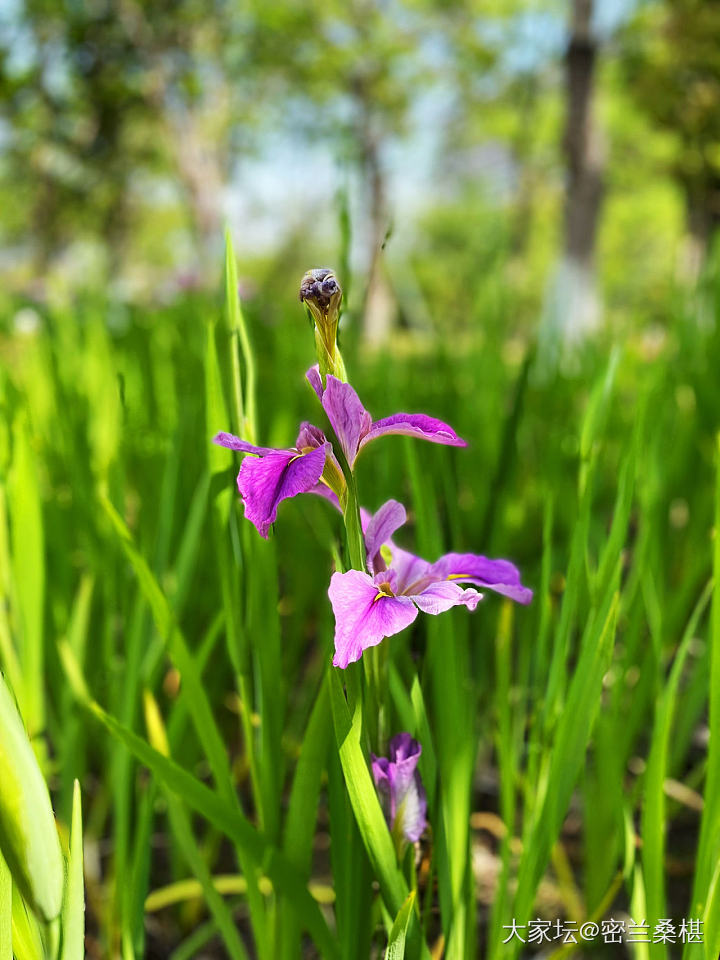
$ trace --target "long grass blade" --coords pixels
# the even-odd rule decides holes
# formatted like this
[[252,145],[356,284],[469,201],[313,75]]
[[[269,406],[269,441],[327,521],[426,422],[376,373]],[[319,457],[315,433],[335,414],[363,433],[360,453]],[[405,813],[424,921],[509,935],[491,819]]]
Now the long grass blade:
[[169,604],[146,561],[134,546],[130,533],[119,514],[107,500],[102,500],[103,505],[125,554],[137,576],[139,585],[150,607],[159,634],[167,641],[168,651],[183,679],[183,687],[191,706],[190,714],[200,739],[205,749],[219,790],[226,796],[235,800],[236,796],[225,745],[216,725],[206,692],[197,675],[194,660],[182,634],[175,624],[174,617]]
[[56,918],[61,910],[64,878],[63,861],[48,789],[14,700],[0,674],[0,851],[12,874],[14,882],[33,909],[46,921]]
[[0,853],[0,960],[12,960],[13,955],[12,934],[12,879],[9,869]]
[[526,845],[521,865],[513,915],[519,923],[524,923],[531,912],[536,889],[563,821],[577,777],[582,765],[595,717],[599,708],[603,676],[607,669],[612,651],[619,603],[618,595],[614,594],[606,610],[598,611],[594,623],[590,623],[584,637],[580,656],[569,691],[566,706],[558,726],[553,745],[547,779],[554,789],[546,792],[530,838]]
[[19,618],[21,627],[20,660],[22,668],[22,707],[30,738],[43,731],[45,724],[44,669],[44,634],[43,627],[45,584],[45,554],[44,531],[37,465],[31,446],[28,426],[24,418],[17,418],[13,434],[13,461],[10,478],[12,529],[11,542],[14,592],[17,599]]
[[[176,838],[186,862],[200,885],[206,903],[216,921],[224,943],[232,960],[247,960],[248,954],[238,932],[226,903],[214,885],[210,871],[194,836],[188,815],[180,799],[169,789],[165,789],[169,817],[173,834]],[[157,704],[150,691],[145,691],[145,716],[150,744],[162,755],[169,756],[169,746],[166,733]]]
[[415,903],[415,891],[411,891],[395,919],[389,935],[388,945],[385,955],[385,960],[404,960],[407,933]]
[[[659,702],[651,741],[652,745],[645,775],[643,816],[642,821],[642,858],[648,916],[658,918],[667,916],[665,897],[665,842],[666,820],[665,780],[668,774],[668,756],[673,717],[676,709],[678,690],[689,649],[699,622],[712,595],[712,583],[710,583],[700,597],[690,618],[678,648],[668,680]],[[666,956],[666,945],[659,942],[650,945],[650,958]]]
[[383,897],[392,914],[398,913],[408,894],[407,887],[398,868],[395,850],[369,771],[368,765],[361,746],[361,716],[358,701],[352,714],[348,708],[337,669],[330,669],[329,681],[331,702],[337,742],[347,786],[356,820],[374,870],[378,878]]
[[[710,660],[708,717],[709,739],[703,813],[697,855],[691,907],[689,913],[691,917],[704,917],[720,846],[720,833],[717,826],[720,821],[720,433],[716,437],[716,473],[713,554],[713,587],[710,628]],[[687,943],[683,954],[684,960],[695,960],[703,956],[703,947],[696,943]]]
[[193,809],[245,851],[255,864],[262,864],[275,889],[285,894],[294,905],[304,927],[313,937],[320,948],[330,957],[338,957],[337,946],[318,907],[302,879],[283,855],[269,844],[252,826],[235,806],[206,786],[173,761],[164,756],[106,712],[91,696],[70,650],[65,644],[60,644],[60,653],[64,669],[78,700],[112,735],[126,746],[142,764],[148,767],[160,783],[179,796]]
[[[288,858],[303,876],[309,876],[311,864],[322,772],[325,766],[330,739],[332,721],[331,717],[327,682],[324,678],[321,686],[307,727],[292,786],[285,825],[283,849]],[[291,911],[281,929],[282,956],[290,960],[297,955],[299,931],[294,915]]]
[[62,916],[62,935],[61,960],[82,960],[85,956],[85,910],[83,852],[83,832],[80,785],[76,779],[74,786],[69,855]]

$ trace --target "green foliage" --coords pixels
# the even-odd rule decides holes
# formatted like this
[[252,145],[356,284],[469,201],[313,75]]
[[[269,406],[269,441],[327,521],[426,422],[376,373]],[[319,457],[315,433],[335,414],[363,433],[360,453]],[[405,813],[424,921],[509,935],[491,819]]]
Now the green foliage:
[[406,938],[411,916],[415,905],[415,893],[413,890],[408,896],[396,917],[390,932],[389,937],[387,950],[385,954],[386,960],[403,960],[405,953]]
[[[399,862],[372,785],[353,672],[328,674],[333,626],[325,593],[341,535],[336,516],[320,498],[299,498],[282,506],[276,531],[266,544],[243,519],[234,488],[235,459],[208,441],[217,428],[251,429],[259,443],[291,444],[298,420],[315,418],[314,398],[301,381],[313,346],[298,306],[283,298],[239,312],[198,298],[154,312],[130,311],[122,329],[104,325],[105,306],[89,299],[48,309],[34,333],[14,332],[3,341],[5,421],[22,426],[1,436],[0,569],[5,589],[19,550],[37,556],[44,583],[42,608],[34,612],[46,662],[34,685],[48,747],[39,750],[62,824],[76,819],[70,837],[75,931],[79,916],[76,777],[82,781],[85,839],[111,851],[99,876],[88,872],[87,929],[107,956],[141,956],[152,949],[186,958],[220,941],[231,955],[364,957],[399,945],[406,920],[405,957],[421,956],[443,937],[446,957],[513,957],[504,925],[539,915],[598,921],[621,911],[706,919],[710,950],[717,937],[716,749],[717,587],[709,587],[715,556],[719,334],[676,306],[656,304],[665,338],[630,337],[613,351],[608,332],[577,356],[577,368],[540,382],[533,374],[533,345],[514,324],[512,300],[498,290],[493,323],[481,319],[494,284],[486,278],[466,298],[479,320],[463,330],[462,350],[453,339],[402,332],[383,356],[345,352],[352,381],[376,417],[401,409],[424,410],[449,421],[470,443],[466,451],[384,440],[359,460],[357,488],[370,510],[394,495],[410,506],[412,530],[397,537],[431,559],[451,548],[512,557],[537,593],[531,608],[513,610],[489,595],[473,616],[463,610],[423,621],[385,643],[388,673],[385,721],[389,735],[405,729],[420,740],[431,827],[419,850]],[[15,592],[0,616],[0,662],[9,677],[18,676],[25,635]],[[12,898],[13,940],[25,956],[42,956],[51,939],[15,894]],[[7,509],[23,492],[3,481],[20,463],[29,482],[24,510]],[[146,921],[145,897],[169,888],[177,893]],[[255,413],[247,367],[251,340],[257,367]],[[0,882],[0,943],[10,902]],[[684,860],[687,874],[671,882],[670,858]],[[710,705],[710,752],[698,741]],[[705,794],[703,826],[694,808]],[[19,520],[32,532],[19,541]],[[469,276],[470,256],[456,276]]]
[[[0,683],[0,960],[70,960],[94,952],[109,957],[224,955],[270,959],[388,957],[507,960],[520,954],[505,925],[539,916],[583,922],[619,915],[705,919],[705,944],[687,944],[683,960],[713,960],[720,944],[720,507],[718,279],[711,260],[697,291],[678,283],[688,212],[695,239],[708,243],[717,205],[720,71],[718,4],[671,0],[642,6],[617,43],[601,49],[596,103],[607,142],[606,192],[597,250],[598,278],[609,322],[558,371],[538,376],[535,332],[562,239],[563,102],[559,49],[516,65],[526,25],[558,26],[558,4],[424,0],[229,4],[96,4],[27,0],[0,41],[0,198],[5,246],[28,238],[0,300],[0,664],[15,699]],[[234,484],[240,458],[209,441],[221,429],[262,445],[290,446],[299,421],[319,415],[302,375],[312,361],[312,339],[297,303],[297,280],[329,248],[317,225],[336,200],[298,223],[283,215],[281,244],[238,262],[227,230],[223,296],[166,286],[167,271],[191,263],[199,286],[209,284],[220,258],[203,259],[221,239],[219,198],[267,130],[325,149],[360,175],[384,236],[396,198],[387,195],[390,150],[416,128],[429,124],[438,155],[432,182],[402,229],[412,246],[390,262],[401,322],[383,352],[361,352],[356,321],[365,284],[359,270],[340,327],[352,383],[375,416],[422,409],[451,423],[470,445],[463,451],[387,439],[360,458],[350,497],[350,557],[343,556],[340,518],[318,497],[286,502],[268,543],[244,520]],[[371,510],[393,495],[407,503],[410,522],[397,538],[431,560],[451,549],[511,557],[536,593],[528,610],[489,595],[477,610],[423,618],[343,674],[330,667],[333,627],[326,591],[333,566],[364,564],[355,495]],[[408,731],[420,741],[430,829],[400,861],[369,772],[369,734]],[[340,199],[340,259],[348,272],[355,261],[353,176]],[[673,950],[652,942],[637,951],[642,960],[664,960]],[[120,302],[103,278],[141,290]],[[383,682],[363,687],[363,670]]]
[[0,956],[5,960],[12,960],[12,875],[0,853]]
[[625,38],[626,48],[624,58],[627,86],[636,101],[658,127],[671,133],[678,140],[679,148],[671,162],[671,168],[688,198],[691,230],[706,244],[717,221],[715,214],[720,178],[720,123],[717,118],[720,99],[720,57],[716,38],[720,33],[720,10],[716,3],[703,3],[696,0],[666,0],[660,4],[644,4]]
[[80,788],[77,779],[74,784],[69,853],[65,890],[62,913],[62,944],[60,960],[81,960],[84,956],[85,907],[84,890],[82,813]]
[[[276,175],[280,155],[307,148],[336,160],[353,195],[355,252],[368,231],[370,259],[393,223],[406,234],[437,232],[419,245],[421,292],[432,297],[423,315],[441,319],[448,297],[437,277],[462,275],[462,290],[484,286],[483,316],[497,313],[499,299],[511,298],[520,324],[534,323],[561,245],[564,162],[561,143],[565,109],[561,64],[564,11],[557,3],[398,0],[389,6],[376,0],[232,3],[219,0],[209,9],[193,0],[146,9],[135,1],[122,14],[115,5],[32,0],[7,14],[0,42],[0,114],[4,130],[0,161],[0,202],[5,211],[0,241],[7,254],[8,287],[34,296],[46,289],[102,288],[107,281],[125,301],[161,302],[188,287],[206,287],[216,280],[222,216],[236,216],[235,196],[256,193],[248,163],[260,153]],[[718,157],[715,117],[718,17],[713,4],[668,0],[639,6],[632,24],[601,48],[597,85],[599,123],[607,142],[606,203],[601,219],[600,285],[609,309],[655,316],[672,287],[689,207],[692,230],[710,240]],[[325,261],[334,199],[330,188],[322,194],[321,210],[311,209],[302,187],[291,210],[277,211],[279,244],[267,255],[258,255],[246,235],[247,276],[256,286],[269,269],[278,278],[299,245],[307,255],[318,242]],[[394,161],[397,148],[417,150],[428,170],[423,196],[402,197],[403,178]],[[391,260],[391,282],[405,316],[418,290]],[[463,294],[450,310],[469,324],[480,309],[477,300]],[[353,284],[356,310],[366,284]]]
[[18,887],[24,898],[46,922],[55,919],[60,913],[63,890],[63,863],[47,788],[10,690],[0,676],[0,853],[10,869],[14,884]]

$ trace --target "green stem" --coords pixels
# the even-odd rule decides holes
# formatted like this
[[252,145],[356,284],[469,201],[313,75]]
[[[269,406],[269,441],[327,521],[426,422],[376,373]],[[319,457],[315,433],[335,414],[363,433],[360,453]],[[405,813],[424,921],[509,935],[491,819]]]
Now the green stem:
[[[365,700],[363,714],[363,729],[366,742],[380,754],[385,746],[386,734],[386,715],[383,692],[387,689],[387,648],[381,644],[365,651],[363,658],[363,663],[365,678]],[[359,508],[356,479],[342,454],[340,460],[347,484],[347,502],[344,514],[347,547],[351,568],[366,571],[366,553]]]
[[350,469],[345,459],[342,455],[341,464],[347,485],[347,504],[343,515],[345,527],[348,555],[352,569],[366,571],[365,548],[361,522],[355,475]]
[[[408,891],[397,860],[397,852],[383,819],[368,770],[366,746],[368,742],[379,752],[384,745],[386,720],[382,694],[389,686],[383,679],[387,673],[387,646],[382,644],[365,651],[363,658],[364,685],[359,664],[352,664],[343,672],[344,696],[338,670],[330,666],[330,682],[335,698],[333,702],[334,724],[339,755],[355,818],[380,886],[386,907],[395,915],[401,908]],[[348,559],[352,569],[366,572],[366,552],[359,507],[356,478],[332,429],[328,433],[346,481],[347,497],[343,513]],[[409,933],[409,955],[429,960],[429,955],[419,922],[411,922]],[[381,825],[371,825],[373,807]],[[353,755],[352,739],[363,752]],[[350,731],[345,724],[352,718]]]

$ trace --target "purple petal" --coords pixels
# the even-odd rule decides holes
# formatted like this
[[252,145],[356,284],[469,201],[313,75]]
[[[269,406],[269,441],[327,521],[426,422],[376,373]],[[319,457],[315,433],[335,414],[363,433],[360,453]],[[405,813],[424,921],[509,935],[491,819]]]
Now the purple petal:
[[338,498],[344,494],[346,484],[342,471],[331,444],[327,440],[322,430],[307,422],[303,422],[300,426],[296,444],[297,451],[306,453],[314,448],[324,446],[326,450],[326,457],[322,477],[325,485],[333,494],[333,502],[337,503],[338,508],[342,510]]
[[332,576],[328,593],[335,616],[335,652],[333,664],[344,669],[350,663],[359,660],[364,650],[381,642],[383,638],[391,636],[403,630],[416,619],[418,611],[410,599],[405,597],[392,597],[380,595],[377,586],[369,575],[360,571],[352,570],[345,573],[336,572]]
[[483,595],[471,588],[465,589],[455,582],[445,580],[438,582],[430,583],[419,593],[411,595],[413,600],[420,610],[428,614],[435,615],[445,612],[455,606],[460,605],[466,605],[470,610],[474,610]]
[[467,446],[466,442],[458,436],[452,427],[442,421],[424,414],[397,413],[373,423],[369,413],[364,408],[356,392],[350,385],[328,374],[324,388],[318,364],[306,371],[306,378],[321,401],[351,467],[359,451],[370,441],[384,434],[409,435],[444,445]]
[[378,589],[378,590],[386,593],[389,592],[394,596],[398,596],[401,592],[398,588],[398,580],[396,572],[391,569],[386,569],[377,572],[373,577],[373,581]]
[[404,835],[409,842],[416,842],[423,833],[426,823],[426,795],[416,767],[422,751],[419,743],[407,733],[401,733],[392,739],[389,746],[390,757],[389,774],[393,827]]
[[324,482],[319,482],[310,490],[308,492],[319,496],[326,500],[336,508],[340,513],[342,510],[337,496]]
[[390,763],[390,778],[396,802],[401,802],[412,781],[422,750],[418,742],[412,738],[409,733],[403,733],[396,735],[389,743]]
[[318,482],[322,473],[329,443],[304,455],[291,451],[272,451],[258,459],[248,457],[243,460],[238,477],[238,487],[245,506],[245,515],[257,528],[262,537],[267,538],[269,528],[276,518],[278,505],[284,500],[312,490]]
[[375,756],[371,753],[371,769],[385,816],[390,824],[392,819],[391,807],[392,805],[391,794],[390,762],[387,758]]
[[392,739],[389,746],[390,758],[372,756],[372,771],[383,809],[393,831],[414,844],[425,830],[427,806],[425,791],[417,769],[417,764],[422,751],[419,743],[412,738],[409,733],[400,733]]
[[316,448],[328,442],[322,430],[307,422],[302,422],[300,426],[296,444],[296,448],[300,451],[307,447]]
[[256,446],[233,435],[225,432],[219,432],[213,439],[213,443],[227,448],[245,453],[255,454],[257,456],[264,456],[278,452],[288,452],[286,451],[279,451],[274,448],[269,448]]
[[425,790],[419,774],[416,770],[401,801],[396,803],[395,820],[394,826],[401,831],[408,842],[414,843],[419,840],[425,829],[427,821],[427,802]]
[[381,547],[389,541],[395,531],[406,523],[407,517],[405,507],[396,500],[389,500],[370,518],[364,528],[366,549],[370,571],[374,573],[385,568],[385,564],[380,555]]
[[422,753],[422,749],[419,743],[407,732],[403,732],[394,736],[389,744],[390,760],[395,763],[410,758],[415,757],[416,763]]
[[509,561],[501,559],[495,560],[479,555],[451,553],[442,557],[432,566],[431,573],[439,578],[467,582],[490,589],[523,604],[529,604],[533,595],[532,590],[522,585],[519,570]]
[[372,518],[372,514],[364,507],[360,507],[360,511],[361,525],[363,534],[365,534],[368,526]]
[[319,365],[317,363],[306,372],[306,378],[317,395],[322,402],[323,389],[322,380],[319,370]]
[[362,404],[357,394],[350,384],[341,381],[329,373],[326,377],[326,386],[322,396],[322,404],[351,469],[357,455],[361,439],[371,428],[371,417]]
[[391,543],[391,568],[397,576],[397,592],[405,595],[421,592],[424,587],[438,578],[429,576],[432,568],[431,564],[422,558]]
[[390,759],[383,757],[378,757],[374,754],[371,754],[371,765],[373,777],[377,786],[384,782],[389,784],[390,778]]
[[398,413],[373,423],[368,433],[361,439],[360,448],[380,436],[387,434],[392,434],[412,436],[427,440],[435,443],[463,447],[467,445],[449,425],[435,418],[422,414],[414,414]]

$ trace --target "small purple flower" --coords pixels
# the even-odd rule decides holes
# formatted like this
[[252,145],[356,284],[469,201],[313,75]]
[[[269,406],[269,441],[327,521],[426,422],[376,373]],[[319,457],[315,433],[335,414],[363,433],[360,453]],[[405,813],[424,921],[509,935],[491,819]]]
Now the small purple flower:
[[[532,598],[532,591],[522,585],[518,569],[507,560],[492,560],[480,555],[450,553],[431,563],[396,546],[389,538],[406,520],[405,508],[395,500],[385,503],[373,517],[364,513],[363,524],[369,573],[356,570],[333,574],[328,592],[336,621],[334,665],[344,669],[350,663],[359,660],[365,650],[380,643],[385,638],[398,633],[415,621],[419,610],[434,616],[461,604],[473,611],[483,595],[472,587],[485,587],[526,605]],[[474,585],[465,589],[461,583]]]
[[326,461],[337,467],[337,474],[341,475],[339,466],[335,460],[331,445],[326,439],[322,431],[308,423],[302,423],[295,447],[284,449],[267,448],[256,446],[228,433],[219,433],[213,438],[216,444],[251,455],[244,458],[237,479],[238,488],[244,504],[246,518],[255,525],[262,537],[267,539],[269,528],[275,521],[279,504],[284,500],[305,492],[314,492],[326,467]]
[[331,374],[326,374],[325,387],[317,365],[308,370],[306,376],[319,398],[342,448],[351,470],[359,453],[365,445],[380,436],[387,434],[414,436],[435,443],[463,447],[467,445],[448,424],[424,414],[414,414],[398,413],[374,422],[370,414],[363,406],[354,388]]
[[389,746],[390,758],[372,756],[372,772],[384,812],[399,851],[405,842],[414,843],[421,837],[426,825],[427,802],[424,788],[417,767],[422,750],[420,744],[407,733],[400,733],[391,740]]
[[[276,519],[278,506],[284,500],[306,492],[320,493],[343,510],[345,505],[345,480],[331,444],[320,429],[308,423],[302,423],[295,447],[278,449],[257,446],[228,433],[220,432],[214,438],[214,443],[250,455],[243,460],[237,480],[238,488],[245,507],[245,515],[265,538]],[[436,443],[458,446],[466,445],[449,425],[423,414],[396,414],[373,423],[371,416],[362,405],[355,390],[347,383],[330,374],[326,375],[325,388],[316,365],[308,371],[307,377],[321,401],[351,469],[361,449],[372,440],[384,434],[401,434],[419,437]]]

